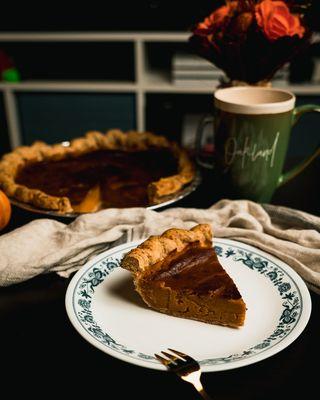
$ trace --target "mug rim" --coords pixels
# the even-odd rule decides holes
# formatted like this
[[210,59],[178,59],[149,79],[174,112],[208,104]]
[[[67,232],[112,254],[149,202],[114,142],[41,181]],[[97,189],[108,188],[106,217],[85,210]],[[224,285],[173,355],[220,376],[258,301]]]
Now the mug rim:
[[[233,87],[217,89],[214,94],[214,103],[216,107],[223,111],[239,114],[253,114],[257,115],[270,114],[277,114],[286,112],[294,110],[296,98],[292,92],[279,88],[267,88],[263,87],[243,86],[238,87]],[[250,91],[263,92],[261,91],[269,92],[280,93],[289,97],[287,100],[254,104],[247,104],[235,101],[226,100],[222,98],[222,94],[225,94],[227,92],[240,92],[243,91]]]

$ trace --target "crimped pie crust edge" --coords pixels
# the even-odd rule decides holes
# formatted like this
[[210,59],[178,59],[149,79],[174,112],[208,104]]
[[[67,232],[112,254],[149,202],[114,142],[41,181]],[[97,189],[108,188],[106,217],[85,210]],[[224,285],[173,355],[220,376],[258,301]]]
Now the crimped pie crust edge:
[[156,236],[152,236],[125,255],[121,262],[121,267],[132,272],[135,277],[139,277],[152,268],[153,265],[167,257],[173,250],[181,251],[191,243],[198,242],[200,246],[207,247],[212,245],[212,230],[210,224],[199,224],[189,230],[173,228],[165,231],[162,235]]
[[30,163],[48,160],[60,160],[69,156],[74,157],[93,151],[107,149],[109,150],[140,151],[146,150],[151,147],[167,148],[171,149],[178,162],[178,173],[172,176],[163,178],[156,182],[152,182],[148,188],[148,193],[150,204],[157,204],[161,202],[164,197],[169,196],[180,190],[183,186],[192,181],[195,175],[194,167],[187,153],[174,142],[170,142],[167,138],[148,132],[142,132],[130,131],[125,133],[120,130],[110,130],[104,134],[97,131],[88,132],[84,137],[77,138],[71,141],[69,147],[62,144],[49,145],[43,142],[36,142],[30,146],[22,146],[3,156],[0,162],[0,186],[7,195],[25,203],[32,204],[37,207],[45,209],[54,210],[63,213],[69,213],[74,211],[70,201],[67,197],[58,197],[49,195],[42,191],[36,189],[32,189],[16,183],[15,179],[20,169]]

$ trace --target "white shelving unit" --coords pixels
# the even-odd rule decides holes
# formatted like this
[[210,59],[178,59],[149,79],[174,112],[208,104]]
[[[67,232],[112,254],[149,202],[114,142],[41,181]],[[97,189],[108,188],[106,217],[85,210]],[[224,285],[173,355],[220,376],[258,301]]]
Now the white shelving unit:
[[[16,102],[16,93],[25,91],[32,92],[82,92],[119,93],[123,92],[135,94],[136,102],[136,111],[137,129],[143,131],[145,127],[145,113],[146,95],[150,93],[211,94],[217,82],[212,81],[212,87],[204,86],[175,86],[170,79],[170,71],[159,70],[151,68],[149,64],[147,45],[151,43],[186,43],[190,34],[183,32],[179,33],[173,32],[154,33],[146,32],[123,32],[93,33],[77,32],[41,33],[23,32],[21,33],[0,33],[0,42],[22,42],[122,42],[133,43],[135,74],[134,81],[89,81],[24,81],[17,83],[0,83],[0,91],[3,93],[11,146],[15,147],[21,144],[21,135],[19,117]],[[289,85],[285,87],[298,95],[312,96],[320,94],[320,85]]]

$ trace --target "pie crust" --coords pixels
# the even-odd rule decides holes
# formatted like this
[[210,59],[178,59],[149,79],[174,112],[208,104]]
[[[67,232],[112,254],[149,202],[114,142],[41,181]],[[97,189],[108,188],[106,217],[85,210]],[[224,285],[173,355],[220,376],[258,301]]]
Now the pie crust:
[[[245,320],[246,306],[237,288],[232,279],[226,272],[221,265],[212,246],[212,234],[211,227],[206,224],[196,225],[192,230],[174,229],[169,229],[160,236],[153,236],[125,255],[120,266],[132,272],[136,289],[146,304],[160,312],[179,317],[197,320],[208,323],[236,327],[242,326]],[[199,260],[204,255],[209,254],[208,262]]]
[[168,177],[164,177],[157,181],[149,184],[147,190],[150,204],[159,204],[167,197],[173,195],[185,185],[192,181],[195,175],[194,166],[186,151],[164,137],[148,132],[139,133],[135,131],[123,132],[119,130],[110,130],[104,134],[96,131],[88,132],[85,136],[65,143],[51,145],[38,141],[32,145],[19,147],[4,156],[0,162],[0,188],[10,197],[43,209],[53,210],[62,213],[71,213],[75,211],[68,197],[59,197],[50,195],[40,190],[30,188],[16,182],[17,174],[26,166],[38,162],[74,158],[98,150],[120,150],[129,152],[140,151],[157,148],[170,150],[177,162],[177,174]]
[[201,247],[208,247],[212,245],[212,231],[210,225],[206,224],[200,224],[189,230],[179,229],[173,228],[166,231],[161,236],[152,236],[145,241],[136,248],[132,250],[126,255],[122,261],[121,266],[130,271],[137,277],[153,272],[154,265],[166,258],[173,251],[182,252],[189,244],[196,243]]

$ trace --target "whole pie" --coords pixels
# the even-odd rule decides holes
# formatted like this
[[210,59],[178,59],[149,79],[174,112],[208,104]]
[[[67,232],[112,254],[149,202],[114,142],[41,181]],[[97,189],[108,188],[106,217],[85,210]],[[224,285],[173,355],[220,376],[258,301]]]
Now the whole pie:
[[160,236],[153,236],[125,255],[120,265],[132,273],[136,289],[146,304],[152,308],[161,312],[178,317],[187,318],[213,324],[218,324],[233,327],[239,327],[244,324],[246,312],[246,305],[233,280],[222,267],[212,246],[212,234],[211,227],[206,224],[196,225],[192,230],[174,229],[169,229]]
[[49,145],[43,142],[36,142],[30,146],[18,147],[12,152],[4,156],[0,162],[0,187],[10,197],[37,207],[62,213],[85,212],[90,212],[109,207],[127,207],[146,206],[160,203],[179,191],[194,178],[194,167],[186,151],[164,137],[147,132],[142,133],[131,131],[125,133],[119,130],[111,130],[104,134],[96,131],[89,132],[83,137],[59,144]]

